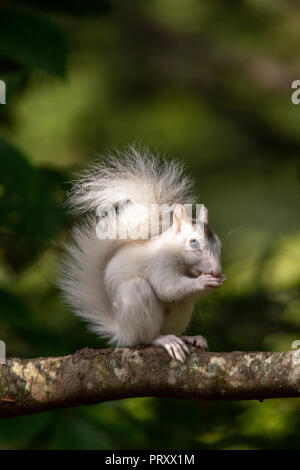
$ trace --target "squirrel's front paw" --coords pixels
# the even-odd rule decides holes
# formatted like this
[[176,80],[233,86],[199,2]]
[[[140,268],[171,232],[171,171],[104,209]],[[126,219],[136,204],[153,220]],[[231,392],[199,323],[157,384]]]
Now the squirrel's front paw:
[[165,335],[157,338],[151,343],[155,345],[161,346],[166,349],[171,358],[175,359],[183,363],[186,358],[186,354],[189,354],[189,349],[186,345],[182,339],[174,335]]
[[201,274],[198,278],[199,281],[203,289],[215,289],[223,285],[226,279],[226,278],[225,274],[222,274],[218,277],[211,274]]
[[197,335],[193,336],[181,336],[182,340],[189,344],[193,345],[200,348],[201,349],[205,350],[208,349],[208,346],[206,338],[201,335]]

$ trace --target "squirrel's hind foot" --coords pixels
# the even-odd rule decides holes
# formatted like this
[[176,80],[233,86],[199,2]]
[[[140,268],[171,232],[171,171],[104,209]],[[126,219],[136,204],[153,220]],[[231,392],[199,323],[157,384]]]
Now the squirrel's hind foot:
[[208,348],[208,346],[206,338],[201,335],[198,335],[194,336],[183,336],[181,337],[183,341],[187,343],[200,348],[200,349],[207,350]]
[[181,338],[174,335],[164,335],[158,337],[154,340],[153,340],[152,344],[156,345],[161,346],[167,351],[171,358],[179,361],[184,363],[186,356],[190,353],[189,349]]

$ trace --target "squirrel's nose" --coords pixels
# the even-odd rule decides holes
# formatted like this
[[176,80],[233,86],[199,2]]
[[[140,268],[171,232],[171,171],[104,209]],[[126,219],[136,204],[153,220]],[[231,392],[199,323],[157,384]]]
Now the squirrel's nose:
[[222,273],[222,268],[220,267],[219,269],[219,267],[215,269],[210,272],[210,274],[214,276],[215,277],[219,277]]

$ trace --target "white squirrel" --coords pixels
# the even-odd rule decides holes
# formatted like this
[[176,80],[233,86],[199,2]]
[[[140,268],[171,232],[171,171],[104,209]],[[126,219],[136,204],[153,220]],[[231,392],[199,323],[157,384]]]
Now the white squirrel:
[[[223,284],[226,279],[220,264],[221,241],[208,225],[208,211],[203,205],[197,220],[188,217],[184,204],[193,204],[194,199],[191,193],[191,180],[183,175],[182,166],[179,162],[162,160],[152,154],[147,150],[130,147],[124,151],[98,161],[76,181],[69,199],[69,208],[78,213],[87,213],[85,221],[73,229],[73,241],[67,245],[60,284],[66,298],[80,317],[89,322],[93,331],[106,338],[115,346],[133,346],[141,344],[152,344],[164,347],[172,358],[183,362],[189,352],[188,343],[204,349],[208,347],[204,336],[177,336],[183,333],[190,321],[195,301]],[[138,230],[142,227],[151,228],[152,238],[139,239],[135,237],[99,239],[96,229],[99,223],[96,214],[97,208],[115,207],[119,226]],[[165,228],[159,223],[155,226],[147,210],[155,206],[160,222],[164,211],[161,207],[173,207],[171,224]],[[105,211],[100,220],[104,221],[108,217]],[[136,207],[143,207],[145,212],[137,211]],[[122,204],[128,210],[118,210]]]

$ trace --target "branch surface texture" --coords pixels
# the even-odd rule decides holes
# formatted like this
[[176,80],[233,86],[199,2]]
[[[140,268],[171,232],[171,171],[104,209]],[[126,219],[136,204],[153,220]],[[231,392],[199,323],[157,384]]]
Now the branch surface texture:
[[204,352],[192,347],[191,352],[184,364],[171,360],[161,348],[150,346],[149,347],[123,348],[96,350],[85,348],[67,356],[27,359],[12,358],[7,360],[7,364],[0,365],[0,417],[4,418],[57,409],[134,397],[165,397],[213,400],[261,400],[271,398],[300,396],[300,349],[287,352],[228,352],[224,353]]

